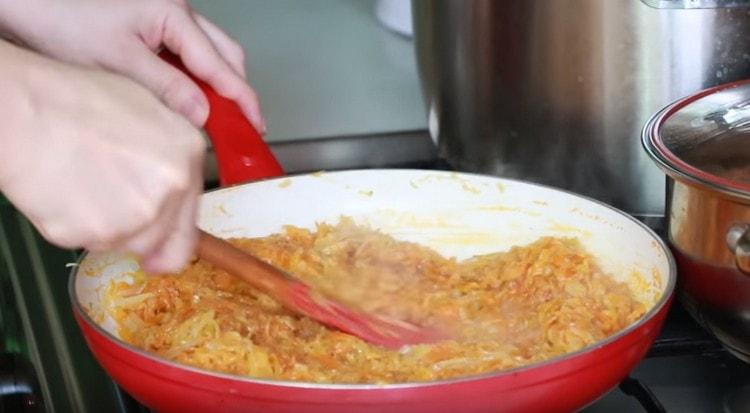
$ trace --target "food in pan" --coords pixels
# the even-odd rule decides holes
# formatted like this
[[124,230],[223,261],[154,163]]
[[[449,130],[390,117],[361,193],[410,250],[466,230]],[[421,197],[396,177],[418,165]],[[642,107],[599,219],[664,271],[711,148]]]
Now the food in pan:
[[647,310],[626,284],[617,281],[602,272],[595,260],[575,239],[550,237],[503,252],[479,256],[463,261],[444,257],[424,246],[402,241],[344,218],[336,224],[319,224],[314,231],[289,226],[281,233],[257,239],[235,239],[231,242],[309,282],[324,291],[365,310],[393,315],[424,324],[449,323],[457,338],[435,344],[407,346],[397,351],[381,348],[292,313],[238,279],[203,262],[194,262],[178,275],[154,276],[134,273],[132,282],[114,282],[107,288],[107,311],[117,323],[120,337],[128,343],[171,360],[209,370],[259,378],[326,383],[392,383],[439,380],[523,366],[577,350],[612,335],[639,319]]

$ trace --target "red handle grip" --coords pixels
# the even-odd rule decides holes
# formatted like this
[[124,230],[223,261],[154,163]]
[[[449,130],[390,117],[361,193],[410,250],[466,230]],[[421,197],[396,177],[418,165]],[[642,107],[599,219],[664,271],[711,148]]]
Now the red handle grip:
[[209,105],[209,115],[204,127],[211,139],[218,163],[220,185],[224,186],[264,178],[280,176],[284,174],[283,169],[261,136],[247,119],[235,102],[218,94],[210,85],[192,75],[183,64],[179,57],[164,49],[160,54],[163,59],[188,75],[201,89],[207,97]]

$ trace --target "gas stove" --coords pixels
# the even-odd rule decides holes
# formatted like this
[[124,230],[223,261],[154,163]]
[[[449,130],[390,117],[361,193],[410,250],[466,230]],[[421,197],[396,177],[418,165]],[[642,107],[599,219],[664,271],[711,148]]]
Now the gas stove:
[[[0,200],[0,412],[146,412],[150,411],[120,389],[101,369],[92,358],[74,322],[67,293],[67,264],[76,261],[77,252],[60,250],[44,242],[29,223],[4,198]],[[688,315],[677,300],[671,309],[661,334],[644,360],[615,388],[581,411],[588,413],[601,412],[750,412],[750,366],[733,357]],[[389,167],[450,170],[449,165],[437,159],[433,146],[422,132],[406,132],[401,134],[305,142],[302,147],[291,144],[276,145],[273,149],[288,172],[294,173],[325,169]],[[639,217],[660,235],[664,234],[664,218],[657,216]],[[208,187],[215,185],[215,166],[207,166]]]

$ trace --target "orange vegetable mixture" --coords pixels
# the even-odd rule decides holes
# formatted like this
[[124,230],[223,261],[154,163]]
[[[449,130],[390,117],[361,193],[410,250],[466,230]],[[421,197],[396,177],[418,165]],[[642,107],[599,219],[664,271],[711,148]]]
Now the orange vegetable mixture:
[[401,241],[343,218],[337,225],[319,224],[315,231],[289,227],[282,233],[259,239],[235,239],[231,242],[309,282],[323,291],[366,310],[396,316],[427,325],[451,325],[457,339],[434,344],[408,346],[396,351],[378,347],[290,312],[271,299],[232,276],[202,261],[193,262],[179,275],[161,276],[134,275],[134,283],[112,283],[107,291],[108,310],[118,324],[120,337],[129,343],[170,360],[210,370],[260,378],[327,383],[391,383],[438,380],[522,366],[581,349],[623,329],[641,317],[647,308],[635,299],[628,286],[602,273],[595,261],[575,239],[547,237],[507,252],[478,256],[462,262],[444,257],[423,246]]

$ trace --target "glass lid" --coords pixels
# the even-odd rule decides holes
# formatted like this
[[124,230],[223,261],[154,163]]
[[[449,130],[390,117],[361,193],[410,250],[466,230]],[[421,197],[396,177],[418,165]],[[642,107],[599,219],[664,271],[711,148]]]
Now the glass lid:
[[669,106],[653,117],[644,130],[644,145],[651,156],[670,172],[693,181],[727,192],[750,197],[750,81],[743,81],[713,88],[683,99]]

